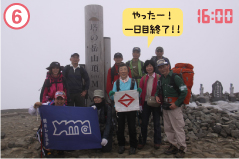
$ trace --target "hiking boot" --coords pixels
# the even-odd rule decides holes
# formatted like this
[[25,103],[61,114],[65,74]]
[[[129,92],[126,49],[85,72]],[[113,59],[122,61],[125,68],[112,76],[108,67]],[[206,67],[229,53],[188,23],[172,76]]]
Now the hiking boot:
[[181,146],[178,150],[178,153],[174,156],[177,158],[184,158],[185,154],[184,150],[185,148]]
[[136,148],[130,147],[129,154],[130,155],[137,153],[136,152]]
[[48,158],[55,158],[55,157],[51,151],[45,151],[45,157]]
[[146,145],[144,144],[138,144],[137,148],[140,150],[144,148],[143,147]]
[[171,144],[170,144],[169,148],[164,151],[164,153],[168,155],[175,154],[178,152],[178,148],[175,146]]
[[154,144],[154,148],[157,149],[161,148],[160,147],[160,144]]
[[123,154],[125,150],[125,147],[123,146],[119,146],[118,154],[119,152],[119,154]]

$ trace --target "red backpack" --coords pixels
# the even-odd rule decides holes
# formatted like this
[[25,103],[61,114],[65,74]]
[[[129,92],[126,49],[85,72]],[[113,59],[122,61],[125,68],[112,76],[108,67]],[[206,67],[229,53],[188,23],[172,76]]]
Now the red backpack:
[[182,78],[184,82],[187,87],[188,90],[186,98],[184,100],[184,104],[189,104],[189,103],[191,96],[191,89],[193,85],[193,80],[194,74],[193,67],[194,69],[193,65],[192,65],[188,63],[177,63],[174,68],[172,68],[173,73],[177,74]]

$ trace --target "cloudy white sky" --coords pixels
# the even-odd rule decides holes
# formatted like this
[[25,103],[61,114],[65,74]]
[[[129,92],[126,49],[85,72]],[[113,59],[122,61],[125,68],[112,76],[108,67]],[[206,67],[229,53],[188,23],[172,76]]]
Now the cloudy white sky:
[[[40,89],[46,76],[46,69],[52,61],[58,61],[62,65],[66,65],[70,63],[69,59],[72,52],[78,52],[81,56],[80,64],[85,62],[85,24],[84,6],[91,4],[97,4],[103,6],[104,37],[111,37],[111,57],[116,52],[123,52],[124,62],[132,58],[132,48],[136,46],[140,47],[142,52],[140,59],[144,61],[154,55],[155,47],[162,46],[165,51],[164,55],[170,59],[172,66],[180,62],[189,63],[193,64],[195,73],[194,84],[192,92],[198,95],[200,83],[204,85],[204,91],[212,93],[212,85],[217,79],[223,84],[223,92],[229,92],[230,83],[234,83],[234,92],[239,92],[239,76],[238,71],[239,49],[238,45],[239,41],[239,0],[233,0],[229,1],[223,0],[179,0],[152,0],[148,1],[142,0],[123,0],[119,1],[107,0],[89,0],[85,1],[75,0],[66,1],[62,0],[22,0],[20,1],[6,0],[1,2],[1,109],[5,109],[28,108],[30,105],[39,100]],[[147,45],[147,37],[129,37],[124,35],[122,31],[122,14],[125,8],[180,8],[183,12],[183,32],[181,36],[177,37],[155,37],[149,48]],[[31,18],[28,24],[25,28],[18,30],[13,30],[6,25],[3,19],[4,10],[11,4],[16,2],[24,4],[29,9]],[[215,20],[207,24],[197,23],[197,13],[198,9],[208,9],[208,14],[216,9],[233,9],[233,24],[216,24]],[[111,63],[113,66],[113,58]]]

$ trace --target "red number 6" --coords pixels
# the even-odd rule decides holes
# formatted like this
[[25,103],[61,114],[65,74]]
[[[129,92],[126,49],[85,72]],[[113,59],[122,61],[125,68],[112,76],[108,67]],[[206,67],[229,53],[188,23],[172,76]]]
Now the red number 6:
[[208,9],[203,9],[202,12],[202,23],[210,23],[210,16],[205,14],[206,11],[208,11]]
[[[13,23],[18,24],[22,21],[22,17],[18,14],[16,16],[16,13],[23,13],[21,11],[17,9],[18,10],[14,10],[12,14],[12,19]],[[18,18],[18,20],[17,22],[15,18]]]

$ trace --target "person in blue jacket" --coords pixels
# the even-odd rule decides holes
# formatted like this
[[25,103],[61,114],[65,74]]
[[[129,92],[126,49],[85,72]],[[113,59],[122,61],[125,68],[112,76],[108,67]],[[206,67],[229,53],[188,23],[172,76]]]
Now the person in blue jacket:
[[[130,146],[129,155],[137,153],[136,152],[137,142],[136,123],[136,111],[131,111],[127,112],[117,112],[118,119],[117,117],[118,125],[118,127],[117,136],[119,148],[118,153],[120,154],[124,153],[125,149],[125,138],[124,134],[125,128],[125,117],[127,117],[128,131],[129,129]],[[137,90],[137,84],[134,79],[129,78],[128,73],[129,75],[129,69],[125,63],[120,64],[118,70],[120,77],[120,78],[114,82],[113,89],[114,90],[110,91],[109,95],[112,100],[114,99],[113,96],[115,93],[115,92],[131,90],[136,90],[140,93],[139,94],[142,92],[141,88],[138,88]]]

